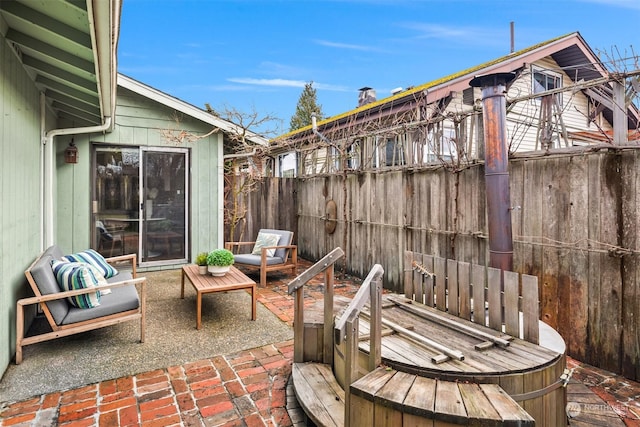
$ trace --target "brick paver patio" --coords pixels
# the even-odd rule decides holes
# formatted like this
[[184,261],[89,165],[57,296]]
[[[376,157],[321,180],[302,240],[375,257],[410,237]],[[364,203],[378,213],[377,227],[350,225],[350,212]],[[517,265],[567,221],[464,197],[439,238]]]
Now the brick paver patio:
[[[0,426],[101,426],[105,427],[118,426],[290,426],[302,424],[303,418],[298,411],[287,412],[287,383],[290,375],[294,341],[290,340],[226,355],[214,355],[209,359],[102,382],[74,389],[48,394],[17,402],[0,403]],[[618,413],[627,426],[640,426],[640,384],[591,367],[570,359],[569,366],[576,368],[574,378],[584,383]],[[291,278],[274,274],[266,288],[258,288],[258,300],[283,321],[291,325],[293,317],[293,299],[287,295],[286,285]],[[309,303],[322,298],[322,275],[306,287],[306,299]],[[352,297],[357,290],[357,282],[339,279],[335,293]],[[293,406],[289,395],[289,407]]]

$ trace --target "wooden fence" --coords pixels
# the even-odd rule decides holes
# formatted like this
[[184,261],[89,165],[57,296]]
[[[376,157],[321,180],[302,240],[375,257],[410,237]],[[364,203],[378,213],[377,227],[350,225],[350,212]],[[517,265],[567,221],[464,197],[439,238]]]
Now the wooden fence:
[[[559,331],[567,343],[568,354],[582,361],[622,374],[631,379],[640,379],[640,270],[638,236],[640,225],[640,174],[639,149],[611,149],[512,159],[509,166],[514,248],[514,272],[538,276],[541,319]],[[406,250],[482,265],[488,264],[488,231],[486,213],[484,168],[479,164],[455,173],[445,169],[388,171],[294,179],[266,179],[251,197],[247,235],[255,235],[259,227],[275,227],[295,230],[300,256],[316,261],[339,245],[345,252],[343,270],[363,278],[376,262],[385,269],[384,287],[403,293],[403,255]]]

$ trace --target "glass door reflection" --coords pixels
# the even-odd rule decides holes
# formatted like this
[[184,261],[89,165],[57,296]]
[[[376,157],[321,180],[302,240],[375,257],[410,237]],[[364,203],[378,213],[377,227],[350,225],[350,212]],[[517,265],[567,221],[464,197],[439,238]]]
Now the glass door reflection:
[[142,166],[141,183],[143,198],[141,213],[141,263],[171,260],[186,260],[187,214],[186,198],[187,190],[187,168],[188,154],[186,150],[175,149],[170,151],[164,150],[160,151],[148,149],[144,149]]

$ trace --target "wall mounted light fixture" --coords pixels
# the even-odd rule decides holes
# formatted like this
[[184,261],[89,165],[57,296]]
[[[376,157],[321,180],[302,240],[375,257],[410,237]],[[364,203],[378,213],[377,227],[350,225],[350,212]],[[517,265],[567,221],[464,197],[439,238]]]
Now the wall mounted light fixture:
[[74,143],[73,139],[73,137],[68,147],[65,150],[64,156],[65,160],[65,163],[72,164],[73,164],[77,163],[78,159],[78,150]]

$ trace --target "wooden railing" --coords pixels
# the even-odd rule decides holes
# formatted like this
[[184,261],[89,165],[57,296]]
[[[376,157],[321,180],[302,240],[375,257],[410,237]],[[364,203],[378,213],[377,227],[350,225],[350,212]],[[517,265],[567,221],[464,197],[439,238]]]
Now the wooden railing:
[[367,373],[376,369],[381,363],[381,327],[382,321],[381,310],[382,288],[382,278],[384,271],[381,265],[375,264],[363,282],[356,294],[340,317],[335,323],[334,330],[334,345],[339,346],[344,340],[345,344],[344,359],[344,383],[343,387],[345,394],[345,426],[349,426],[350,416],[348,412],[350,407],[350,385],[360,377],[358,373],[359,331],[359,319],[365,305],[369,300],[369,336],[370,348],[367,366]]
[[304,285],[319,274],[324,272],[325,276],[324,297],[324,320],[323,363],[333,365],[333,344],[332,334],[333,316],[334,278],[334,265],[340,258],[344,256],[344,252],[339,246],[324,257],[289,283],[288,288],[288,295],[295,293],[294,302],[294,362],[299,363],[304,361]]
[[[304,363],[304,285],[317,275],[324,272],[325,276],[324,296],[323,351],[323,363],[330,365],[345,393],[345,421],[348,426],[349,415],[347,411],[350,406],[350,384],[361,376],[358,369],[359,338],[359,319],[361,315],[367,315],[369,322],[369,336],[370,348],[366,371],[371,372],[381,364],[381,323],[382,278],[384,271],[381,265],[375,264],[361,285],[357,293],[347,306],[339,318],[334,321],[334,264],[345,254],[339,246],[288,284],[288,294],[295,293],[294,314],[294,363]],[[334,361],[334,351],[342,357]],[[364,308],[369,301],[369,310],[365,313]]]

